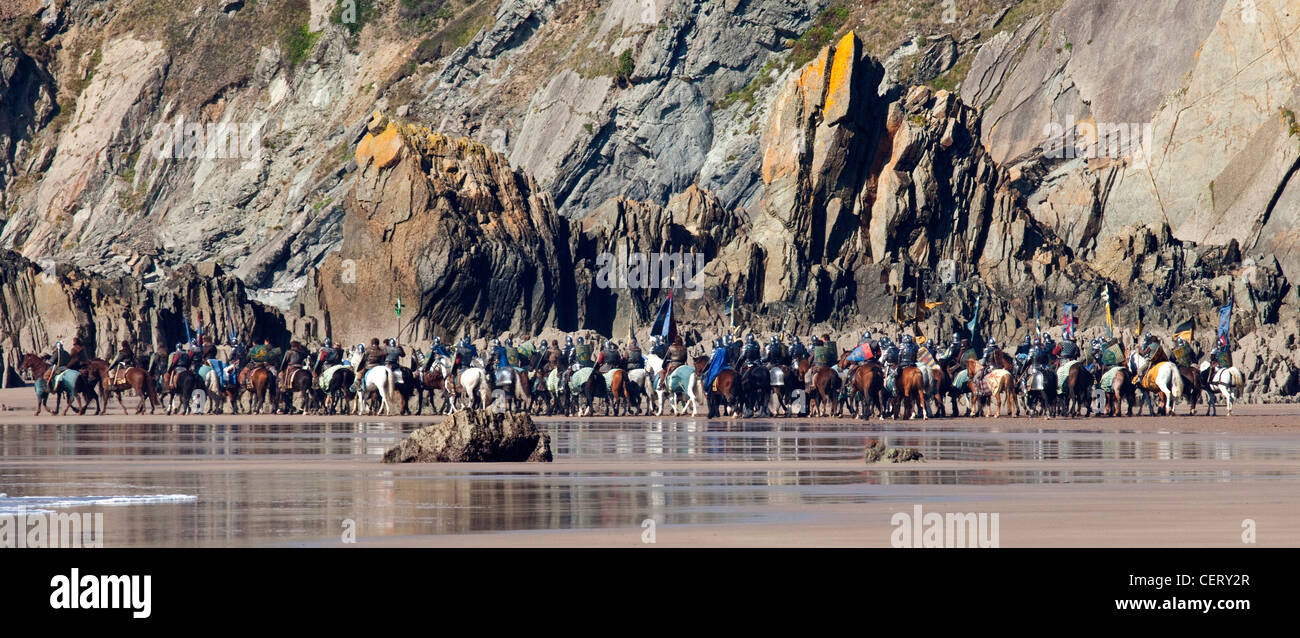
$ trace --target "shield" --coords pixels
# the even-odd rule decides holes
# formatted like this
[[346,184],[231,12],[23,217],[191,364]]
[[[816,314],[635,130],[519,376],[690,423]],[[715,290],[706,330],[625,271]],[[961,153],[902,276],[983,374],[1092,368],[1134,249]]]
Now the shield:
[[1110,342],[1103,348],[1101,358],[1101,363],[1106,366],[1122,365],[1124,358],[1124,353],[1122,347],[1116,339]]
[[1192,354],[1190,346],[1184,344],[1174,347],[1172,350],[1172,357],[1174,361],[1183,366],[1188,366],[1192,364]]
[[917,351],[916,360],[922,369],[927,369],[934,365],[934,358],[929,349],[925,346],[919,346]]

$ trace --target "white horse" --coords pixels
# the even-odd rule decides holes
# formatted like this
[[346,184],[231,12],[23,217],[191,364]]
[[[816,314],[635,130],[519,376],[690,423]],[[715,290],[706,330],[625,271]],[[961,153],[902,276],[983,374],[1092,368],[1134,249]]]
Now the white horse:
[[[702,379],[699,376],[694,367],[685,364],[673,370],[669,377],[679,376],[679,380],[685,379],[684,388],[678,391],[667,390],[660,393],[659,412],[662,416],[662,397],[665,391],[670,400],[674,415],[680,415],[688,404],[693,418],[698,412],[699,399],[706,396]],[[679,394],[683,397],[684,403],[679,406],[678,399]],[[670,379],[665,379],[664,383],[665,387],[670,387]],[[684,371],[689,369],[689,376]]]
[[[1237,388],[1244,388],[1244,376],[1239,369],[1234,366],[1226,368],[1216,368],[1213,373],[1208,375],[1209,390],[1211,391],[1211,403],[1210,408],[1214,409],[1213,398],[1213,390],[1218,390],[1226,402],[1228,416],[1231,416],[1233,403],[1237,399]],[[1210,361],[1200,363],[1200,372],[1207,372],[1210,367]]]
[[[369,406],[365,399],[367,392],[373,390],[379,394],[384,415],[391,415],[391,405],[390,400],[396,392],[394,375],[391,369],[381,365],[368,369],[358,385],[358,391],[356,397],[356,414],[368,414]],[[365,347],[359,344],[356,348],[357,354],[357,361],[354,365],[354,370],[359,374],[364,362]]]
[[[1167,361],[1156,364],[1150,374],[1154,376],[1154,381],[1160,392],[1165,395],[1165,403],[1166,415],[1173,416],[1176,403],[1182,392],[1182,376],[1176,364]],[[1152,389],[1146,386],[1145,377],[1141,385],[1147,392]]]
[[210,414],[214,412],[219,413],[223,412],[225,397],[222,391],[222,385],[216,370],[209,366],[209,370],[203,380],[205,390],[208,396],[208,400],[206,408],[206,412]]
[[651,391],[655,393],[657,399],[658,415],[662,416],[663,398],[665,391],[658,387],[658,380],[662,373],[664,360],[656,355],[650,354],[643,357],[644,369],[630,371],[627,376],[630,382],[639,384],[643,390],[642,394],[649,404]]
[[[479,367],[469,367],[459,373],[458,380],[461,389],[466,395],[469,409],[474,409],[476,397],[481,408],[485,408],[491,403],[490,389],[486,369]],[[458,410],[453,399],[453,413]]]

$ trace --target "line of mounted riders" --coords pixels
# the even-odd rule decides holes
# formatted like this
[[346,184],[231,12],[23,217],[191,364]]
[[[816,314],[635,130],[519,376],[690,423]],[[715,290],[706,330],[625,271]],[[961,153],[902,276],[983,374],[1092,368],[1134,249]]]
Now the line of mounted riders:
[[1226,401],[1229,415],[1244,381],[1225,347],[1216,349],[1208,361],[1196,365],[1193,347],[1176,337],[1172,359],[1151,333],[1127,356],[1118,342],[1093,339],[1088,356],[1069,337],[1057,345],[1048,333],[1026,339],[1011,356],[990,339],[980,354],[959,334],[936,358],[921,339],[903,333],[896,344],[886,336],[874,341],[868,331],[856,348],[841,351],[828,336],[810,337],[808,346],[792,335],[788,345],[776,335],[762,348],[752,333],[743,340],[727,336],[714,341],[711,356],[691,355],[679,336],[670,343],[653,335],[646,353],[633,337],[624,348],[607,339],[600,349],[582,339],[494,342],[483,357],[467,336],[450,349],[437,337],[426,351],[407,352],[393,339],[345,351],[328,340],[314,353],[295,340],[286,350],[266,342],[251,347],[239,342],[217,345],[207,339],[178,344],[174,352],[137,357],[125,341],[113,361],[90,358],[78,339],[68,351],[60,341],[51,355],[25,354],[18,369],[34,380],[40,413],[53,393],[56,414],[64,400],[83,415],[92,400],[101,415],[108,397],[115,395],[125,414],[122,392],[131,391],[140,398],[136,414],[165,403],[167,413],[222,412],[227,403],[233,413],[409,414],[413,398],[417,415],[428,408],[444,415],[501,401],[506,409],[541,414],[592,415],[599,400],[606,414],[697,414],[703,401],[709,416],[795,416],[795,404],[805,403],[805,415],[910,418],[961,414],[959,401],[966,401],[966,414],[1090,415],[1095,397],[1105,395],[1105,414],[1118,417],[1125,401],[1130,417],[1140,392],[1149,412],[1173,415],[1176,402],[1186,400],[1194,412],[1203,392],[1208,395],[1207,414],[1216,409],[1216,393]]

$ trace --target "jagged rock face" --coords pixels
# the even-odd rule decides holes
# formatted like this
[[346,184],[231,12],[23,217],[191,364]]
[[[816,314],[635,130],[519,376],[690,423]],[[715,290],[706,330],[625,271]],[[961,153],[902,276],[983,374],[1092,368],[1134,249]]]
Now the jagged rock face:
[[51,149],[32,149],[31,139],[39,129],[49,123],[57,108],[53,94],[53,79],[14,42],[0,42],[0,93],[4,98],[0,105],[0,209],[7,210],[6,185],[16,173],[14,166],[17,165],[28,171],[44,165],[53,154]]
[[384,453],[383,463],[436,462],[551,462],[553,458],[548,434],[538,429],[527,414],[494,412],[486,410],[461,410],[438,424],[421,428],[413,432],[405,439]]
[[[1069,0],[1055,15],[1034,17],[989,39],[975,57],[961,92],[972,104],[985,108],[981,139],[997,161],[1039,178],[1025,185],[1031,213],[1087,259],[1100,238],[1131,225],[1168,224],[1175,238],[1206,244],[1225,244],[1234,239],[1248,254],[1275,252],[1291,280],[1300,277],[1300,258],[1295,257],[1300,189],[1295,176],[1300,164],[1300,129],[1291,125],[1300,107],[1300,83],[1294,70],[1300,14],[1290,0],[1131,3],[1123,0]],[[1043,151],[1056,136],[1049,126],[1078,123],[1079,158],[1043,158]],[[1110,140],[1128,141],[1113,133],[1109,138],[1097,129],[1122,127],[1142,129],[1141,148],[1109,150]]]
[[[562,215],[578,218],[616,196],[661,204],[694,183],[716,193],[728,209],[756,198],[756,134],[727,135],[725,128],[748,128],[748,122],[730,112],[714,112],[713,103],[746,85],[769,58],[785,49],[785,41],[797,38],[818,10],[830,3],[821,1],[763,0],[697,2],[693,0],[621,0],[563,3],[534,0],[505,0],[494,23],[465,48],[454,53],[435,80],[440,90],[430,92],[415,106],[415,115],[488,142],[496,129],[508,133],[509,156],[515,166],[527,169],[553,194]],[[555,47],[581,58],[616,61],[625,49],[633,54],[633,69],[624,83],[608,72],[588,77],[568,69],[549,74],[541,89],[529,88],[527,104],[508,106],[502,101],[519,89],[505,71],[517,69],[516,62],[538,54],[539,47]]]
[[378,114],[356,152],[358,171],[355,186],[344,202],[343,243],[338,251],[330,254],[315,274],[315,285],[300,297],[300,315],[321,319],[312,336],[330,336],[337,342],[351,344],[394,335],[398,327],[393,305],[399,297],[409,307],[403,314],[402,340],[512,331],[535,332],[550,324],[572,325],[571,261],[568,222],[557,217],[549,197],[528,175],[515,172],[502,156],[471,140],[449,138],[414,125],[392,122]]
[[0,256],[0,340],[5,347],[27,352],[48,352],[55,341],[62,340],[69,348],[73,337],[80,337],[94,356],[111,358],[122,341],[129,341],[138,353],[153,348],[169,349],[186,338],[185,321],[195,328],[201,324],[205,334],[221,344],[230,336],[259,341],[267,337],[278,343],[287,341],[285,322],[277,311],[249,299],[242,282],[209,263],[181,268],[159,286],[148,290],[137,280],[126,277],[111,279],[64,265],[43,272],[39,266],[8,250]]
[[[706,293],[703,278],[697,277],[703,266],[716,258],[722,246],[729,244],[742,233],[744,220],[737,212],[724,208],[713,194],[693,186],[661,206],[619,198],[607,202],[583,221],[575,255],[574,287],[579,303],[580,326],[607,335],[623,335],[648,328],[668,286],[676,285],[675,299],[680,308],[694,308]],[[682,256],[682,270],[676,270],[670,261],[637,263],[637,254],[647,259],[672,255]],[[614,277],[600,277],[602,269]]]

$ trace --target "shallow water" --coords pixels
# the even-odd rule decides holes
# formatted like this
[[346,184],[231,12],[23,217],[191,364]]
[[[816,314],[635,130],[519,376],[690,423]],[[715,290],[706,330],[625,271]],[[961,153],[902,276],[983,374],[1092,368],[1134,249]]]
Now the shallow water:
[[[1300,437],[1060,430],[1030,424],[999,428],[968,419],[921,424],[789,420],[713,421],[686,419],[546,421],[557,463],[503,471],[502,466],[430,465],[393,467],[378,463],[383,451],[421,424],[390,422],[263,424],[0,425],[0,515],[13,508],[104,513],[106,546],[308,544],[337,543],[352,519],[358,538],[498,531],[615,528],[635,529],[645,517],[667,525],[792,522],[818,516],[813,506],[962,499],[971,486],[1236,483],[1298,481],[1292,462],[1300,460]],[[919,449],[929,462],[904,466],[854,465],[868,439]]]

